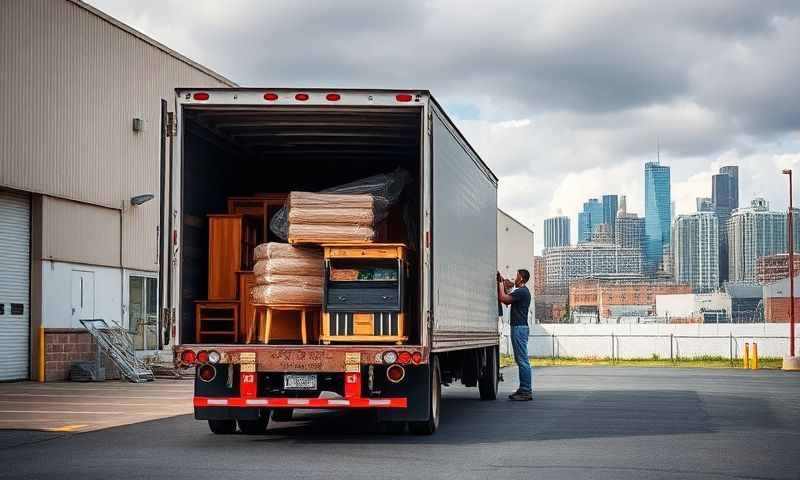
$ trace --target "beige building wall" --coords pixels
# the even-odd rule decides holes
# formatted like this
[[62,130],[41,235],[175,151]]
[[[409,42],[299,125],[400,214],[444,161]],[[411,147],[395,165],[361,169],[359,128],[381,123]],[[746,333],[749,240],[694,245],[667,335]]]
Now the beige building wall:
[[[0,3],[0,149],[0,186],[72,200],[67,202],[47,197],[43,203],[42,255],[79,263],[119,266],[120,214],[122,218],[122,267],[148,271],[157,271],[157,228],[159,221],[161,99],[167,100],[169,111],[174,110],[174,87],[220,87],[234,84],[80,2],[69,0],[5,0]],[[131,196],[151,192],[157,198],[139,207],[122,207]],[[144,131],[136,132],[131,129],[134,117],[144,120]]]

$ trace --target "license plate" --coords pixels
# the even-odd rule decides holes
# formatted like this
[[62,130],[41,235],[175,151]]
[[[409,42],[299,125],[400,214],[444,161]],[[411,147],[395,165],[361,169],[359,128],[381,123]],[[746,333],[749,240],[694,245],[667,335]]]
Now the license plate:
[[293,390],[317,390],[317,376],[313,374],[309,375],[300,375],[288,374],[284,376],[284,389]]

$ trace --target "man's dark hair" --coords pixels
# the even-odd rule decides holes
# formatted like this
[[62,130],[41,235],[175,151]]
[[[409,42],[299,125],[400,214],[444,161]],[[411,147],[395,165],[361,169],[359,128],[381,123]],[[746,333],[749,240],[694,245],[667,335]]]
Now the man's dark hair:
[[530,274],[528,270],[526,269],[519,269],[518,272],[521,276],[525,284],[526,283],[528,282],[530,278]]

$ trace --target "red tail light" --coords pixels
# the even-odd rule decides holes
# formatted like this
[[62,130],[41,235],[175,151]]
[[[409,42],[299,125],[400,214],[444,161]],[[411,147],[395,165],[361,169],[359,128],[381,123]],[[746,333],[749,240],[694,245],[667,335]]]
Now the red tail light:
[[196,356],[197,362],[200,363],[208,363],[209,359],[209,355],[207,351],[203,350],[199,352],[198,352]]
[[405,370],[401,365],[394,364],[387,368],[386,373],[388,380],[394,383],[398,383],[404,379],[405,375]]
[[193,99],[196,100],[201,101],[205,101],[209,99],[210,97],[209,93],[205,92],[197,92],[193,94]]
[[269,101],[274,101],[278,100],[278,95],[275,93],[265,93],[263,96],[264,100]]
[[341,98],[340,94],[334,93],[330,93],[326,95],[326,100],[331,101],[339,101]]
[[402,364],[407,364],[411,361],[412,357],[410,353],[406,351],[403,351],[398,353],[398,362]]
[[396,101],[401,102],[410,102],[412,99],[412,95],[408,94],[397,94],[396,97]]
[[194,364],[196,360],[196,356],[193,350],[186,350],[181,353],[181,361],[185,364],[190,365]]
[[299,93],[295,95],[295,99],[299,101],[306,101],[310,98],[308,94],[306,93]]
[[419,352],[414,352],[412,355],[412,360],[414,364],[418,364],[421,363],[422,359],[422,354]]
[[216,370],[214,366],[206,364],[202,366],[198,369],[198,375],[201,380],[205,382],[209,382],[213,380],[216,376]]

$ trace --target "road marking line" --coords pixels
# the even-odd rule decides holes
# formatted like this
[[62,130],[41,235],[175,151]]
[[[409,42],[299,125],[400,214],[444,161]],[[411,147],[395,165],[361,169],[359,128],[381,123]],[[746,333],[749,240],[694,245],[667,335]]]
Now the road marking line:
[[66,425],[59,427],[46,429],[46,430],[56,432],[70,432],[89,426],[88,424],[73,424],[71,425]]
[[93,415],[91,414],[100,415],[137,415],[134,413],[129,412],[113,411],[75,411],[41,410],[0,410],[0,414],[7,413],[22,413],[29,414],[27,413],[42,414],[84,414]]

